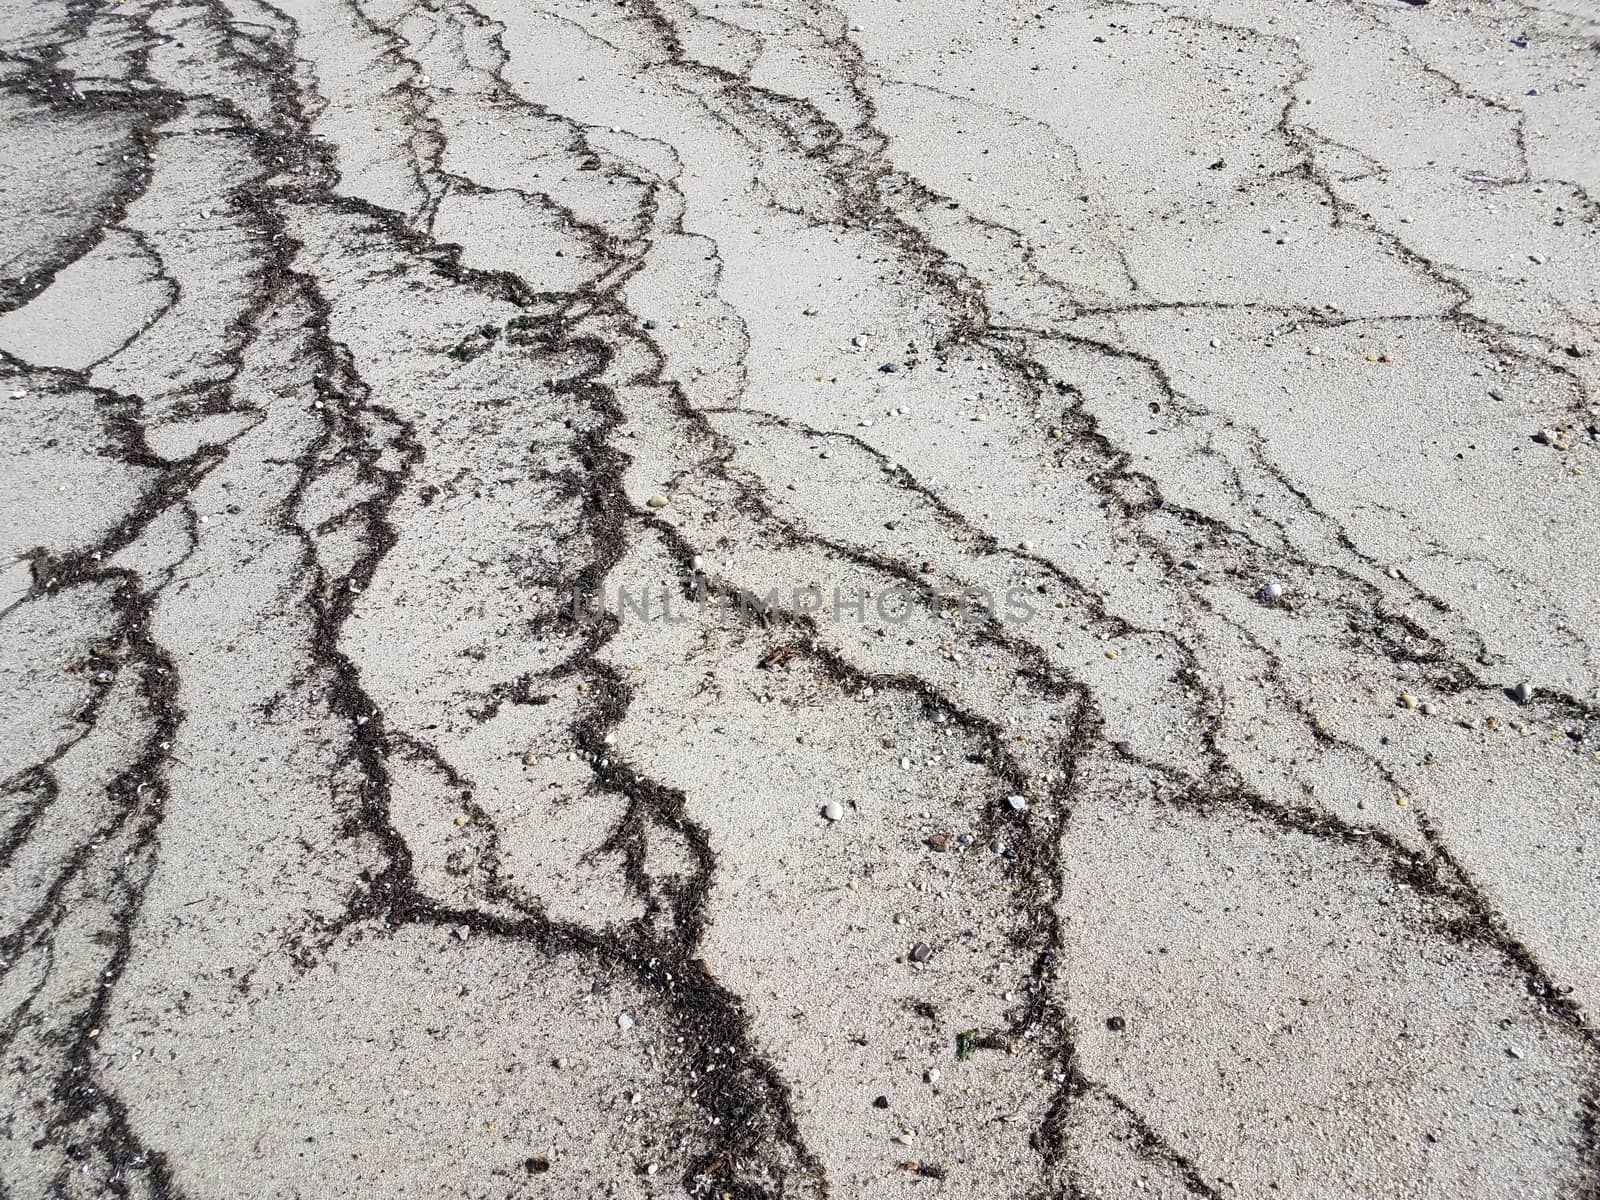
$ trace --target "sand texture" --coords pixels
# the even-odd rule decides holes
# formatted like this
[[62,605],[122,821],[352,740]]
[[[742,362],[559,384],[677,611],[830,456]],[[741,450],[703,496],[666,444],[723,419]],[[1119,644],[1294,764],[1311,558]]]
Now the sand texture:
[[1596,0],[1090,0],[1086,3],[757,0],[0,0],[0,1196],[10,1199],[452,1198],[1470,1200],[1600,1197],[1600,26]]

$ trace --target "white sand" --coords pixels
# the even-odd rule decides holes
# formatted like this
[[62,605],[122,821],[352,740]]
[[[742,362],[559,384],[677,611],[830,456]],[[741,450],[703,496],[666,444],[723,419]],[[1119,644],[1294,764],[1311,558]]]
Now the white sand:
[[[1579,1197],[1597,1191],[1595,1005],[1600,1002],[1600,585],[1597,7],[1446,2],[860,5],[358,0],[61,6],[0,2],[3,605],[0,854],[0,1193],[13,1197],[330,1197]],[[924,588],[987,590],[1008,620],[893,599]],[[597,624],[572,620],[572,596],[600,591],[610,611]],[[759,621],[718,609],[772,594],[781,608]]]

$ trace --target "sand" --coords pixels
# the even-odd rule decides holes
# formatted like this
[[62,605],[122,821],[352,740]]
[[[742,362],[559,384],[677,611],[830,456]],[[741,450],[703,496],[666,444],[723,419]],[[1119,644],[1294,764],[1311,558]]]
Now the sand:
[[53,5],[0,3],[0,414],[0,780],[0,1192],[9,1197],[1063,1197],[1588,1197],[1600,1194],[1595,1006],[1600,1003],[1600,247],[1600,9],[1587,2],[973,4],[310,0]]

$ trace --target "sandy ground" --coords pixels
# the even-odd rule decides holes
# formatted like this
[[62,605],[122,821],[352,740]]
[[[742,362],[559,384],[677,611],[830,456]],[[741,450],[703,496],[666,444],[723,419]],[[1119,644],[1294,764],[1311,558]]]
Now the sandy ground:
[[1395,1198],[1597,1197],[1600,1000],[1600,206],[1600,6],[1590,1],[1022,3],[336,0],[0,2],[0,413],[0,750],[0,1196],[45,1197]]

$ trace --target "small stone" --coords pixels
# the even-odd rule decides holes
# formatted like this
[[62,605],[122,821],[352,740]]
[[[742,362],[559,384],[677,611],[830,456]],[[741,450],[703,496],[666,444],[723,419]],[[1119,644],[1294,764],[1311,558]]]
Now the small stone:
[[1204,564],[1201,560],[1193,558],[1188,558],[1179,563],[1183,569],[1191,571],[1199,571],[1204,569]]
[[1529,260],[1536,265],[1543,265],[1547,260],[1545,255],[1537,253],[1530,253],[1528,256]]
[[466,941],[470,935],[472,929],[467,925],[463,924],[457,926],[452,929],[452,935],[462,942]]
[[569,1060],[565,1057],[559,1057],[554,1060],[553,1066],[557,1069],[560,1070],[566,1069],[569,1065]]
[[1113,1015],[1106,1018],[1106,1026],[1108,1030],[1115,1032],[1122,1032],[1126,1027],[1126,1023],[1125,1018],[1119,1015]]
[[665,507],[669,504],[669,500],[667,496],[660,493],[656,493],[650,497],[647,503],[648,507],[659,510]]
[[1220,348],[1222,343],[1220,338],[1214,337],[1210,339],[1209,344],[1212,349]]
[[529,767],[536,765],[538,762],[538,758],[535,752],[529,750],[523,754],[521,760],[523,765]]
[[945,853],[949,851],[951,846],[951,840],[950,835],[943,833],[936,833],[929,836],[926,840],[927,846],[932,850],[939,853]]
[[1399,702],[1408,710],[1415,711],[1419,706],[1420,702],[1416,696],[1408,692],[1402,692],[1399,697]]
[[1023,540],[1020,544],[1020,548],[1025,552],[1031,552],[1035,546],[1031,540]]
[[1434,715],[1438,712],[1438,708],[1432,701],[1426,701],[1421,704],[1420,709],[1424,715]]
[[1515,685],[1511,692],[1512,697],[1519,705],[1525,705],[1533,699],[1535,692],[1533,686],[1528,681],[1522,681]]
[[895,1136],[895,1141],[902,1145],[909,1146],[913,1144],[914,1140],[914,1134],[908,1130],[904,1130]]
[[881,1110],[887,1110],[890,1106],[890,1101],[886,1095],[879,1095],[872,1102],[873,1106]]
[[619,1030],[626,1031],[631,1030],[635,1024],[634,1018],[629,1014],[625,1012],[617,1015],[616,1023]]
[[1285,591],[1284,585],[1280,581],[1274,580],[1269,580],[1260,587],[1257,594],[1263,600],[1273,602],[1281,599]]
[[1498,402],[1504,402],[1506,399],[1505,393],[1499,388],[1492,387],[1487,391],[1490,398]]
[[924,1081],[930,1084],[937,1084],[941,1077],[941,1071],[937,1068],[929,1068],[924,1073]]
[[910,962],[919,963],[925,963],[930,960],[933,955],[933,949],[929,944],[923,941],[919,941],[914,945],[909,953]]
[[898,362],[889,361],[883,364],[879,367],[880,372],[888,374],[896,373],[900,370]]
[[1012,810],[1020,813],[1028,810],[1029,805],[1025,797],[1019,794],[1012,794],[1007,797],[1007,803]]
[[830,801],[823,806],[822,813],[826,820],[833,822],[840,821],[844,815],[844,810],[841,804],[835,801]]
[[457,814],[454,819],[455,826],[459,828],[468,825],[471,819],[469,814],[463,812]]
[[691,557],[690,564],[691,571],[699,572],[703,571],[705,566],[705,561],[702,555],[696,554]]

